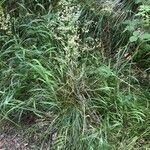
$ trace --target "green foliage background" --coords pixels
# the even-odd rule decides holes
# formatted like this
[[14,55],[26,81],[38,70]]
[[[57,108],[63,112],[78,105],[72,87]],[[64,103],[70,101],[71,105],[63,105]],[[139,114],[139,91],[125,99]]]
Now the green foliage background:
[[[16,124],[26,124],[33,130],[38,130],[38,123],[46,124],[46,130],[40,135],[43,142],[50,134],[53,138],[49,142],[51,147],[48,149],[61,150],[103,150],[107,149],[122,150],[137,150],[148,149],[150,146],[149,140],[150,132],[150,118],[149,99],[150,95],[149,86],[149,73],[150,27],[150,20],[149,16],[150,10],[149,3],[145,1],[115,0],[83,1],[61,0],[55,1],[43,0],[39,1],[37,0],[23,1],[5,0],[1,1],[0,14],[0,76],[0,121],[8,120]],[[4,24],[7,24],[7,28],[3,28]]]

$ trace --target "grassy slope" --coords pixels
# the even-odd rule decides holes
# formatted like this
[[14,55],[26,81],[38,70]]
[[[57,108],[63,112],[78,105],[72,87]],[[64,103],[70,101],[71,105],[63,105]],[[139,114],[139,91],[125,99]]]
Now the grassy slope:
[[[75,6],[71,3],[61,3],[57,9],[47,12],[42,5],[37,4],[38,12],[34,11],[33,6],[30,8],[18,4],[16,10],[20,10],[21,17],[16,17],[12,35],[1,35],[0,41],[1,45],[0,64],[0,115],[1,121],[7,119],[16,123],[29,124],[29,133],[33,131],[35,135],[38,131],[37,122],[46,123],[46,130],[44,130],[42,135],[40,134],[42,140],[49,136],[52,138],[50,142],[53,149],[77,150],[88,149],[86,150],[95,149],[97,150],[102,149],[126,150],[149,149],[149,136],[150,132],[149,127],[150,123],[149,119],[149,92],[147,86],[141,87],[135,73],[138,72],[138,67],[130,60],[124,58],[124,54],[128,52],[129,44],[117,46],[115,50],[116,56],[113,55],[114,59],[110,58],[111,52],[107,52],[106,49],[111,49],[111,45],[107,44],[111,42],[111,34],[103,28],[107,25],[109,29],[112,22],[105,18],[110,12],[103,14],[103,18],[106,24],[96,24],[97,30],[93,33],[98,33],[102,30],[107,32],[110,36],[105,36],[103,34],[92,35],[93,30],[89,13],[86,17],[84,10],[79,4]],[[102,44],[108,39],[106,47]],[[104,39],[98,38],[100,35],[104,36]],[[114,39],[115,40],[120,33],[115,35]],[[126,37],[120,41],[126,42]],[[118,42],[114,41],[112,45]]]

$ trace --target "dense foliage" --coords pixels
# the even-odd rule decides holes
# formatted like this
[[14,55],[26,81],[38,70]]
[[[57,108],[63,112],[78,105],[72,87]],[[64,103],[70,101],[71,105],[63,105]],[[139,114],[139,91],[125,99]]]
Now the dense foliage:
[[150,135],[150,116],[149,101],[150,93],[149,89],[150,39],[150,6],[148,1],[140,0],[82,0],[84,1],[76,0],[17,0],[3,0],[0,5],[0,104],[0,117],[1,121],[8,120],[16,124],[25,124],[37,132],[39,122],[46,126],[46,128],[41,136],[42,141],[51,135],[50,145],[50,149],[75,150],[137,150],[148,150],[150,144],[148,139]]

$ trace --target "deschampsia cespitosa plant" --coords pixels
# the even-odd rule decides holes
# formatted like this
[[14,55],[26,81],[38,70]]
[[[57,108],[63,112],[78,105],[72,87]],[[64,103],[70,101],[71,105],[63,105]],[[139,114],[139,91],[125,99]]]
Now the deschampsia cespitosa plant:
[[[141,45],[149,47],[149,31],[147,17],[149,13],[147,9],[145,1],[116,0],[98,1],[63,0],[51,1],[47,0],[37,1],[30,0],[24,1],[5,0],[0,3],[0,18],[0,30],[2,30],[0,37],[0,117],[1,121],[8,120],[18,125],[22,124],[29,125],[31,130],[35,130],[34,134],[38,133],[39,126],[42,126],[40,137],[42,143],[48,142],[50,150],[110,150],[133,150],[148,149],[149,145],[150,123],[149,99],[150,93],[148,86],[149,76],[149,68],[143,63],[139,65],[139,60],[143,59],[147,61],[148,50],[142,55],[135,56],[136,52],[141,53]],[[137,29],[144,29],[145,36],[144,41],[137,38],[133,37]],[[5,23],[8,23],[7,29],[3,28]],[[140,24],[135,22],[137,18],[141,21]],[[44,149],[43,144],[40,149]],[[50,136],[51,138],[47,141]]]

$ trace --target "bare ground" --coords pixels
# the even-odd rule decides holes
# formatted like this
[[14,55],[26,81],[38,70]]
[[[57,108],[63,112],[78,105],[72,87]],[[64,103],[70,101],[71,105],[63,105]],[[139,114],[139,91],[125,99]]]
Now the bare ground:
[[[49,139],[45,140],[47,141],[43,143],[43,147],[41,147],[42,143],[40,136],[42,134],[42,130],[41,132],[39,127],[39,133],[34,133],[38,131],[35,131],[31,126],[31,132],[29,127],[25,127],[25,128],[13,126],[12,124],[8,123],[1,123],[0,126],[0,150],[42,150],[47,150],[49,149],[48,144],[49,143],[48,141]],[[43,131],[43,126],[41,126],[41,127]]]

